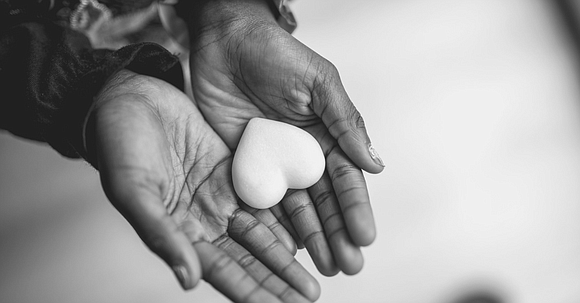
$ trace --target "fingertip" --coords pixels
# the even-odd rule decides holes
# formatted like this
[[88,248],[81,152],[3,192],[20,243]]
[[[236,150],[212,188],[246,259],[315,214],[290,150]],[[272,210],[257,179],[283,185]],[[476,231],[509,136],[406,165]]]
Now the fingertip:
[[[346,223],[347,221],[348,231],[350,236],[355,245],[359,246],[368,246],[373,243],[376,238],[376,229],[375,224],[373,218],[372,210],[369,208],[360,208],[358,213],[350,212],[344,214]],[[370,219],[362,220],[360,218],[372,218]]]
[[364,264],[364,258],[363,260],[361,257],[360,262],[355,262],[349,263],[342,267],[341,268],[342,272],[345,274],[350,276],[358,274],[362,269]]
[[364,259],[360,250],[361,249],[357,249],[349,258],[348,262],[342,262],[339,264],[340,268],[344,274],[351,276],[359,273],[362,269],[364,265]]
[[294,256],[296,255],[298,249],[296,244],[292,237],[288,237],[280,238],[279,236],[278,240],[279,239],[287,250]]
[[184,290],[188,290],[194,288],[198,283],[201,278],[202,270],[198,255],[190,240],[182,230],[173,220],[168,214],[155,214],[154,208],[143,207],[145,211],[140,219],[139,224],[135,225],[136,230],[144,242],[151,251],[157,255],[170,267]]
[[385,166],[384,162],[380,156],[377,150],[373,147],[372,143],[369,143],[367,147],[369,154],[370,157],[374,164],[371,168],[370,166],[368,171],[367,169],[367,172],[375,174],[382,172],[384,170]]
[[367,227],[363,230],[361,232],[357,232],[355,236],[351,235],[355,244],[363,247],[371,245],[375,240],[376,238],[376,231],[373,225],[373,229]]
[[146,246],[154,253],[158,256],[170,267],[184,290],[192,289],[196,286],[201,278],[202,268],[197,254],[190,240],[170,215],[168,215],[163,205],[159,203],[157,197],[151,196],[147,193],[142,193],[136,192],[132,198],[134,201],[127,199],[123,200],[126,202],[123,206],[124,214]]
[[353,241],[356,245],[364,247],[371,245],[374,241],[376,237],[376,232],[372,231],[366,231],[366,232],[359,235],[353,239]]
[[379,174],[383,172],[385,167],[385,166],[376,165],[372,165],[365,168],[361,168],[366,172],[372,174]]
[[188,266],[191,279],[189,285],[187,285],[191,287],[186,288],[187,290],[195,288],[199,283],[202,278],[202,266],[195,250],[191,247],[192,254],[189,256],[194,257],[189,261],[188,262]]
[[173,244],[166,247],[167,251],[157,253],[162,257],[171,268],[175,276],[184,290],[189,290],[195,288],[201,279],[202,268],[195,250],[187,239],[178,239],[182,237],[178,236],[176,240]]
[[327,277],[332,277],[336,275],[340,272],[340,270],[337,266],[333,266],[331,267],[323,268],[319,267],[318,269],[321,274]]
[[318,271],[323,275],[329,277],[334,276],[340,272],[340,270],[337,265],[335,261],[330,247],[325,238],[320,238],[316,239],[312,238],[311,239],[306,246],[309,253]]
[[384,169],[384,167],[375,165],[371,165],[373,166],[369,166],[365,167],[361,166],[361,169],[368,173],[373,174],[380,174]]
[[347,275],[352,275],[356,274],[362,270],[364,263],[364,259],[361,251],[360,246],[355,245],[349,236],[345,229],[340,232],[334,233],[332,237],[329,242],[330,242],[333,252],[335,256],[336,262],[341,271]]
[[287,250],[294,256],[296,255],[298,248],[297,249],[297,244],[295,240],[291,234],[286,230],[282,224],[275,224],[275,226],[273,227],[269,227],[272,232],[278,239]]
[[[288,283],[305,297],[311,301],[315,301],[319,299],[321,292],[321,288],[319,283],[314,276],[313,276],[298,262],[294,259],[293,265],[285,268],[284,273],[279,276],[288,282]],[[300,277],[299,280],[295,278]]]
[[171,267],[175,276],[184,290],[189,290],[195,288],[199,280],[200,279],[195,279],[194,275],[191,274],[195,272],[190,269],[189,269],[184,265],[179,265]]
[[364,119],[358,110],[348,96],[340,80],[339,74],[335,67],[329,64],[330,69],[326,74],[331,76],[320,78],[323,80],[331,79],[331,81],[322,81],[321,85],[316,85],[313,94],[313,108],[315,113],[319,115],[331,134],[336,140],[341,148],[352,161],[362,169],[370,173],[375,174],[379,173],[384,169],[385,165],[379,154],[373,146],[367,131]]
[[347,156],[359,167],[363,170],[367,172],[372,174],[376,174],[380,173],[385,169],[385,165],[377,150],[376,150],[371,143],[365,144],[367,145],[362,144],[358,141],[353,139],[354,140],[339,140],[339,144]]
[[312,278],[312,280],[308,284],[303,286],[303,287],[300,291],[306,298],[312,301],[316,301],[320,298],[321,294],[321,289],[320,285],[316,279]]
[[297,245],[297,250],[301,250],[305,248],[305,246],[301,240],[299,239],[295,239],[296,247]]
[[384,169],[384,167],[375,167],[375,168],[367,170],[364,170],[367,172],[373,174],[377,174],[381,173]]

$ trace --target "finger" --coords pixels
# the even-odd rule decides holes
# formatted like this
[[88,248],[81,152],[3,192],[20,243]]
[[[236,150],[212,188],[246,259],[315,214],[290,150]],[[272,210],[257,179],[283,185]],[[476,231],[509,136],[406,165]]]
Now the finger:
[[353,242],[348,233],[340,207],[334,192],[330,178],[326,172],[319,181],[315,185],[308,189],[323,225],[325,233],[331,248],[334,257],[338,267],[347,275],[353,275],[357,273],[362,269],[364,261],[360,248]]
[[295,259],[267,228],[245,211],[240,210],[235,212],[230,221],[228,232],[232,239],[239,243],[255,256],[274,273],[300,292],[307,298],[313,301],[317,300],[320,295],[320,287],[318,283]]
[[336,275],[339,271],[335,263],[332,253],[325,236],[324,231],[316,210],[306,190],[291,190],[284,198],[281,202],[289,216],[299,236],[302,240],[312,259],[319,272],[326,276],[331,276]]
[[368,135],[363,118],[349,98],[341,82],[339,74],[335,66],[324,59],[320,58],[321,62],[318,68],[314,70],[317,74],[314,81],[312,93],[312,106],[315,113],[320,116],[331,134],[337,141],[348,157],[358,166],[370,173],[378,173],[382,171],[385,165],[378,153],[374,148]]
[[254,302],[258,303],[265,302],[281,302],[276,296],[265,289],[255,280],[233,259],[225,252],[204,240],[193,244],[200,257],[203,273],[203,278],[215,288],[233,301],[245,303]]
[[327,171],[332,183],[337,198],[350,236],[354,243],[359,246],[366,246],[371,244],[374,240],[376,236],[376,229],[365,180],[362,171],[346,157],[340,148],[333,148],[327,156]]
[[282,302],[311,302],[303,296],[271,271],[244,248],[229,237],[222,237],[215,241],[214,244],[224,251],[231,257],[243,268],[263,287],[278,297]]
[[304,245],[301,240],[293,225],[284,208],[280,203],[279,203],[269,209],[271,212],[290,234],[294,240],[296,245],[297,249],[303,249]]
[[282,224],[272,213],[269,209],[255,209],[248,206],[246,204],[240,203],[241,207],[246,211],[252,215],[259,221],[263,224],[267,226],[278,239],[288,250],[292,255],[295,255],[297,251],[297,246],[292,235],[289,232]]
[[150,128],[135,128],[132,119],[144,119],[138,121],[146,121],[150,116],[139,116],[139,111],[131,110],[135,114],[125,116],[121,121],[125,124],[120,127],[116,124],[117,120],[105,124],[99,130],[97,140],[99,169],[104,190],[111,202],[129,222],[147,246],[164,260],[173,270],[184,289],[193,288],[199,281],[201,274],[201,267],[198,257],[189,240],[178,225],[168,214],[162,202],[161,182],[157,175],[164,167],[163,163],[159,163],[163,157],[162,144],[152,145],[157,147],[151,149],[151,142],[164,142],[155,140],[159,139],[159,133],[155,131],[155,122],[148,124]]
[[128,178],[121,177],[112,182],[114,187],[111,191],[111,201],[133,227],[146,245],[172,268],[181,285],[185,289],[192,289],[198,282],[201,275],[201,267],[196,253],[187,237],[174,221],[167,213],[158,195],[146,186],[137,182],[133,182]]

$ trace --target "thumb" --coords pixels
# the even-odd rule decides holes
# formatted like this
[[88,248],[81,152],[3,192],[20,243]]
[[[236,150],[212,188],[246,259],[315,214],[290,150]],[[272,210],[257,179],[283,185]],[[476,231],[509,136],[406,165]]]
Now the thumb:
[[315,113],[320,117],[332,136],[336,139],[341,148],[354,163],[364,170],[370,173],[378,173],[382,171],[385,165],[378,153],[374,148],[368,135],[363,118],[348,96],[342,83],[337,69],[333,64],[321,58],[323,61],[316,70],[318,74],[315,78],[312,93],[312,106]]
[[113,204],[132,226],[144,243],[170,267],[184,289],[193,289],[200,279],[202,270],[197,254],[188,238],[175,221],[167,212],[156,191],[143,182],[135,182],[125,177],[125,182],[119,182],[120,178],[112,181],[117,184],[111,191],[107,191]]
[[[117,209],[128,221],[146,245],[172,268],[184,289],[191,289],[197,284],[201,276],[201,266],[197,254],[187,236],[169,213],[163,203],[163,185],[166,181],[164,176],[166,172],[164,135],[157,119],[141,102],[130,102],[131,100],[123,100],[110,106],[101,108],[96,115],[96,153],[102,186],[108,198]],[[111,106],[117,104],[121,106]]]
[[184,289],[191,289],[195,287],[201,277],[202,271],[198,256],[191,243],[185,234],[168,214],[161,202],[157,197],[153,197],[146,189],[145,192],[132,196],[139,200],[134,204],[130,202],[125,204],[128,206],[132,204],[128,209],[122,212],[134,228],[144,242],[151,250],[165,261],[171,268]]

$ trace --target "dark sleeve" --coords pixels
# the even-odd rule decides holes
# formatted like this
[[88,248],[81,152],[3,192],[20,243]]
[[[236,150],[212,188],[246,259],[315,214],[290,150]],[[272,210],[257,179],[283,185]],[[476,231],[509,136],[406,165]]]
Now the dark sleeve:
[[89,40],[83,35],[68,28],[57,25],[47,20],[38,19],[25,21],[0,30],[0,88],[2,92],[0,99],[0,127],[18,136],[34,140],[46,142],[64,156],[75,158],[87,156],[83,148],[82,129],[86,116],[96,94],[104,85],[107,79],[121,69],[128,69],[141,74],[158,77],[183,90],[183,74],[179,59],[157,44],[149,43],[133,44],[115,51],[92,49]]

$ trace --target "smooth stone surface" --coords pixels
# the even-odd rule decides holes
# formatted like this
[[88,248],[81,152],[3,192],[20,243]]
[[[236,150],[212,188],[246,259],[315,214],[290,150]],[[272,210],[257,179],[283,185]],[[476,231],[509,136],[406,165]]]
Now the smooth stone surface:
[[321,177],[325,168],[325,158],[319,143],[307,132],[297,127],[281,122],[260,118],[253,118],[248,123],[242,135],[237,149],[234,156],[232,167],[232,173],[234,189],[238,195],[245,203],[254,208],[263,209],[276,205],[283,197],[288,189],[305,189],[315,184]]

